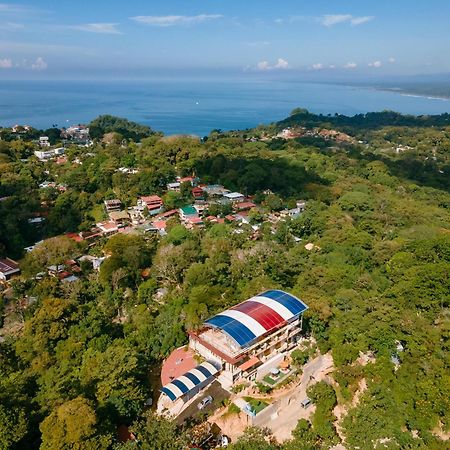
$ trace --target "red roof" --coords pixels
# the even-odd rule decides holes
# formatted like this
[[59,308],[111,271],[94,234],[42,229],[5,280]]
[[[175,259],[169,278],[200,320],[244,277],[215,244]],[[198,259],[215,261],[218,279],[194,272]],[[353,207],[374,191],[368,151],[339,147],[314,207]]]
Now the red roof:
[[165,230],[167,225],[166,222],[166,221],[161,220],[159,221],[154,221],[152,224],[154,227],[160,230]]
[[198,364],[194,357],[194,352],[186,347],[175,349],[163,363],[161,370],[161,381],[163,386],[169,383],[174,379],[195,368]]
[[174,209],[167,211],[158,215],[158,217],[170,217],[178,214],[178,210]]
[[254,203],[250,202],[242,202],[235,205],[235,209],[240,210],[244,210],[254,208],[256,205]]
[[261,362],[258,357],[254,356],[245,362],[241,365],[238,367],[243,371],[245,371],[253,367],[257,364]]
[[203,220],[199,217],[188,217],[187,220],[189,223],[194,224],[202,224],[203,222]]
[[113,230],[118,228],[116,224],[114,222],[106,221],[98,224],[97,225],[102,227],[103,229],[108,230]]
[[154,195],[150,196],[145,196],[141,197],[141,200],[148,206],[161,206],[163,203],[162,199],[158,196],[157,195]]
[[83,240],[83,238],[77,233],[66,233],[66,237],[68,237],[70,239],[75,241],[76,242],[82,242]]

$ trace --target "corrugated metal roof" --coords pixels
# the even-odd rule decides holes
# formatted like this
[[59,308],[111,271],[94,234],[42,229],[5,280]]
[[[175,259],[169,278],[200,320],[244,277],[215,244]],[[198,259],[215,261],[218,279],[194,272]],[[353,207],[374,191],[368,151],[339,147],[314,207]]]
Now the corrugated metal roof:
[[174,401],[188,393],[196,387],[207,380],[211,379],[218,371],[213,365],[207,362],[201,364],[182,375],[160,389],[160,391],[167,395],[172,401]]
[[291,294],[278,290],[269,290],[250,299],[213,317],[205,322],[206,326],[220,329],[229,336],[242,348],[249,346],[259,338],[271,332],[295,318],[308,309],[307,305],[299,299]]

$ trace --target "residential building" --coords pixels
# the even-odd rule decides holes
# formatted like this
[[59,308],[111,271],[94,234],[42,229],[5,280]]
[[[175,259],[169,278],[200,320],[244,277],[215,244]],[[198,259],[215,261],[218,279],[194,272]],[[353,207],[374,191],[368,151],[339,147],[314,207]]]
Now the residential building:
[[231,192],[227,189],[226,189],[221,185],[209,185],[205,186],[201,186],[202,190],[210,197],[214,198],[215,197],[221,197],[225,194]]
[[168,183],[166,186],[168,191],[179,191],[180,189],[180,182],[171,182],[173,183]]
[[17,274],[20,273],[20,269],[18,263],[15,261],[7,257],[8,258],[4,258],[0,259],[0,281],[4,281],[9,280],[12,276]]
[[236,192],[231,192],[223,194],[223,197],[231,202],[235,203],[236,202],[242,202],[245,200],[245,196],[243,194]]
[[65,153],[65,151],[64,147],[60,147],[58,148],[46,150],[38,150],[34,152],[35,156],[41,160],[47,160],[63,154]]
[[118,226],[130,221],[130,217],[127,211],[122,211],[118,210],[120,211],[113,211],[109,213],[109,215],[110,221],[114,222]]
[[118,199],[111,199],[109,200],[105,200],[104,203],[107,214],[113,211],[120,211],[122,206],[122,202]]
[[161,213],[163,210],[163,200],[157,195],[153,195],[149,196],[144,196],[140,198],[140,205],[138,201],[138,206],[142,206],[147,208],[150,215],[155,215]]
[[103,235],[110,235],[114,234],[118,232],[118,226],[115,222],[111,221],[106,221],[98,223],[96,225]]
[[276,367],[297,344],[302,328],[302,315],[308,308],[306,304],[291,294],[278,290],[269,290],[216,315],[205,322],[200,330],[189,332],[190,338],[189,346],[208,361],[222,368],[219,380],[224,385],[230,386],[238,380],[259,380]]
[[204,200],[205,198],[205,194],[203,189],[199,187],[195,187],[193,188],[192,189],[192,194],[195,200]]
[[42,136],[39,138],[39,142],[38,142],[41,147],[50,147],[50,142],[48,137],[46,136]]
[[189,205],[179,209],[179,213],[180,219],[181,221],[186,222],[190,219],[197,217],[198,217],[198,212],[194,207]]

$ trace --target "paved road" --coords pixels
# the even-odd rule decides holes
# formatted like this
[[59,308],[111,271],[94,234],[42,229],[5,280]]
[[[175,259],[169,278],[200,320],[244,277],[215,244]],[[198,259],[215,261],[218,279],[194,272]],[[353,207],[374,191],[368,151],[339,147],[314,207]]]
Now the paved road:
[[301,418],[308,418],[315,411],[315,406],[312,405],[306,409],[302,408],[300,403],[306,396],[306,391],[309,386],[321,380],[332,366],[332,359],[330,355],[322,355],[312,361],[304,366],[301,382],[293,392],[289,392],[285,397],[280,400],[283,406],[277,410],[278,416],[268,418],[266,424],[257,424],[260,426],[265,426],[271,429],[274,435],[279,442],[291,438],[291,433]]
[[[186,419],[200,417],[206,414],[210,414],[220,406],[221,406],[221,401],[230,396],[229,392],[223,389],[218,381],[214,381],[201,395],[178,416],[176,420],[178,424],[182,424]],[[213,402],[201,410],[199,410],[197,406],[202,399],[210,394],[213,398]]]

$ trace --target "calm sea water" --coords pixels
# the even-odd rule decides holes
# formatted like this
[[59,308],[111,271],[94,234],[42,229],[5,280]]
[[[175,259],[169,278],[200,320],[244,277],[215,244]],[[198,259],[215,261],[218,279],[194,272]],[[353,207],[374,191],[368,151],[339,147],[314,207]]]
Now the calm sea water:
[[59,127],[88,122],[100,114],[113,114],[146,124],[167,134],[183,133],[205,135],[215,128],[225,130],[246,128],[283,119],[294,107],[303,107],[315,113],[340,113],[350,115],[363,112],[389,110],[413,114],[437,114],[450,111],[450,101],[446,100],[407,96],[392,92],[383,92],[365,88],[326,84],[316,84],[301,82],[246,79],[229,81],[205,80],[173,80],[138,82],[24,81],[0,81],[0,126],[11,126],[15,124],[29,124],[38,128],[46,128],[56,123]]

